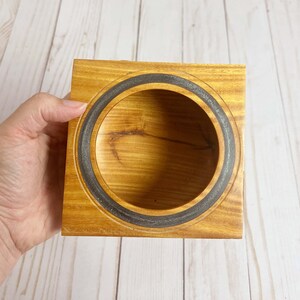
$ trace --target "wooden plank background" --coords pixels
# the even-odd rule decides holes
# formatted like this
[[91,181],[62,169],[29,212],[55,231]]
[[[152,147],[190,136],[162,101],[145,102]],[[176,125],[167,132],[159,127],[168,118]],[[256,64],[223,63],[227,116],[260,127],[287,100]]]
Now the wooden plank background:
[[247,67],[247,87],[245,157],[246,161],[245,174],[245,234],[242,240],[151,239],[69,237],[63,238],[59,234],[25,254],[7,279],[0,287],[0,299],[188,299],[300,299],[300,117],[300,0],[264,0],[70,0],[0,0],[0,120],[5,119],[19,104],[38,91],[46,91],[61,97],[70,90],[71,69],[73,58],[118,59],[148,61],[162,61],[208,63],[245,63]]

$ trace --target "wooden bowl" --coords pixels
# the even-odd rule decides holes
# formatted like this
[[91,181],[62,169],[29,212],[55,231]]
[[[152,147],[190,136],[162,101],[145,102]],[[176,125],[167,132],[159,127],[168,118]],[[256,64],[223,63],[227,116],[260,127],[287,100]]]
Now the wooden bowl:
[[[241,189],[241,136],[240,132],[243,114],[243,84],[244,68],[240,66],[211,66],[214,72],[209,74],[219,81],[218,76],[229,68],[232,82],[237,81],[242,85],[229,94],[234,95],[225,103],[216,90],[196,76],[195,71],[203,70],[204,66],[169,64],[155,64],[119,62],[104,62],[76,61],[74,68],[72,87],[72,98],[90,102],[84,116],[70,124],[69,135],[63,223],[63,235],[105,235],[152,236],[241,237],[241,226],[242,198]],[[208,230],[207,221],[216,227]],[[224,90],[224,94],[228,92],[229,84]],[[235,190],[230,193],[235,182]],[[228,222],[227,217],[231,216],[232,220]],[[228,216],[223,215],[226,208]],[[92,90],[96,91],[91,98]],[[74,169],[69,165],[74,164]]]

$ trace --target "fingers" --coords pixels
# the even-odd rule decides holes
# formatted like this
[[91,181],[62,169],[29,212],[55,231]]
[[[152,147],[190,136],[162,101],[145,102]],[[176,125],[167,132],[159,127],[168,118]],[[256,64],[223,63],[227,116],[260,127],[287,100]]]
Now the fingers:
[[85,111],[86,107],[86,103],[76,101],[66,100],[62,100],[51,95],[43,93],[39,93],[31,98],[25,102],[5,121],[6,125],[29,136],[34,137],[40,133],[49,123],[57,122],[61,123],[63,122],[67,122],[81,115]]

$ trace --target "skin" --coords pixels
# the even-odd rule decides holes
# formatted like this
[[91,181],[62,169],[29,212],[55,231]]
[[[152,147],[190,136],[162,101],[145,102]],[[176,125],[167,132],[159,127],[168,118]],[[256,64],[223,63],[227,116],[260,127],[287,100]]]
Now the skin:
[[61,220],[65,162],[67,130],[67,122],[79,116],[84,112],[86,105],[80,102],[60,99],[44,93],[39,93],[25,102],[6,120],[0,126],[0,251],[0,283],[5,279],[19,258],[23,253],[54,235],[61,227]]

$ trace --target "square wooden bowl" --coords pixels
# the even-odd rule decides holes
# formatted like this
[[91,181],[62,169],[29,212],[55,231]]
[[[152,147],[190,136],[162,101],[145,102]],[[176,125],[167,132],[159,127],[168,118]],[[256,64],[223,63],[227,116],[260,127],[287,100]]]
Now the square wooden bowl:
[[154,63],[117,61],[75,60],[72,79],[71,98],[88,103],[87,109],[83,116],[69,123],[64,197],[62,235],[126,236],[219,238],[241,238],[243,226],[242,218],[243,198],[243,140],[245,77],[245,65],[206,65],[167,63]]

